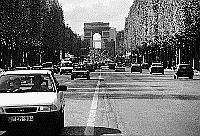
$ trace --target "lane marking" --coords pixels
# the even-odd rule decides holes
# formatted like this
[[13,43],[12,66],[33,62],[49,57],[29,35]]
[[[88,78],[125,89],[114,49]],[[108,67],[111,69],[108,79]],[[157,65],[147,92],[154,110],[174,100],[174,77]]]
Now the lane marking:
[[99,88],[101,81],[100,83],[101,73],[100,71],[99,80],[95,89],[95,90],[91,106],[89,114],[89,119],[88,117],[86,128],[84,132],[84,136],[85,134],[86,136],[88,135],[92,136],[90,135],[94,135],[95,119],[97,110],[98,102],[98,95],[100,88]]

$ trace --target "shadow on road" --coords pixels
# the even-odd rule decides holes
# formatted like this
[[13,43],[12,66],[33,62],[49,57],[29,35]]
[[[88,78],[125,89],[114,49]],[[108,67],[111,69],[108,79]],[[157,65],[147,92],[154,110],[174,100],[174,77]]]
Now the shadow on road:
[[118,94],[116,93],[114,94],[107,94],[107,98],[110,99],[167,99],[182,100],[200,100],[200,96],[198,95],[192,95],[176,94],[160,94],[162,95],[156,94],[135,94],[127,93],[121,94],[123,93]]
[[[80,136],[84,136],[84,133],[86,129],[86,126],[69,126],[64,128],[58,132],[51,133],[45,132],[37,132],[37,130],[31,130],[15,131],[10,131],[3,134],[2,136],[14,136],[18,135],[31,136],[43,136],[47,135],[50,136],[48,135],[59,136],[68,136],[73,135],[73,136],[77,135]],[[99,136],[105,134],[117,134],[121,133],[121,131],[117,129],[101,127],[91,127],[94,131],[94,136]]]

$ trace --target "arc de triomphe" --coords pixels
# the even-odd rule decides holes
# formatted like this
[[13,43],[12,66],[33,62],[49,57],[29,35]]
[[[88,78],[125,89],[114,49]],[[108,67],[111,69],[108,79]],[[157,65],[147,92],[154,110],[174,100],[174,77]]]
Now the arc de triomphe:
[[109,41],[110,36],[109,32],[110,34],[110,30],[109,23],[97,22],[94,22],[90,23],[84,23],[84,39],[90,46],[91,47],[93,48],[93,36],[95,33],[99,33],[101,36],[101,48],[103,49],[105,48],[104,43],[108,41]]

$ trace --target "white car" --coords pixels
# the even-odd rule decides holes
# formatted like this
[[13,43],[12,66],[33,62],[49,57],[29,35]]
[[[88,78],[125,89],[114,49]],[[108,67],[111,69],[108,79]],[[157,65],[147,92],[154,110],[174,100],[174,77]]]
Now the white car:
[[125,72],[125,67],[121,67],[117,66],[115,68],[115,72]]
[[[16,71],[7,71],[1,75],[0,80],[0,131],[14,130],[18,128],[18,130],[27,128],[30,129],[35,129],[40,132],[46,130],[45,132],[55,132],[63,127],[64,127],[64,108],[65,104],[63,91],[67,90],[67,86],[62,86],[56,85],[55,77],[51,71],[47,70],[18,70]],[[34,89],[35,77],[41,77],[41,89]],[[42,88],[46,88],[45,90]]]
[[159,73],[164,74],[164,68],[162,64],[160,63],[152,63],[152,64],[149,69],[150,73],[151,74],[155,73]]
[[70,61],[61,61],[60,74],[60,75],[65,74],[71,74],[73,69],[73,63]]

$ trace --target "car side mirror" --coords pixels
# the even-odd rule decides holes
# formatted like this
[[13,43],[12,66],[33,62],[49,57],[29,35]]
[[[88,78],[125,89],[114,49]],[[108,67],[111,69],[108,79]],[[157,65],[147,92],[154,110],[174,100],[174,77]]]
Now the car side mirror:
[[57,90],[60,91],[67,91],[67,86],[63,85],[59,85],[61,86],[57,86]]

